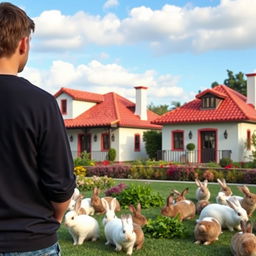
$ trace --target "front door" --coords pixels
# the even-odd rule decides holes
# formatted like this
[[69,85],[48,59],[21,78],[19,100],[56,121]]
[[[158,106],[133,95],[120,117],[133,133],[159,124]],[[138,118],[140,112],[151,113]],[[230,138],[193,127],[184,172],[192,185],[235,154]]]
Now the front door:
[[91,134],[80,134],[79,137],[79,153],[81,153],[85,151],[88,153],[91,153]]
[[203,163],[212,162],[216,162],[216,131],[202,131],[201,134],[201,162]]

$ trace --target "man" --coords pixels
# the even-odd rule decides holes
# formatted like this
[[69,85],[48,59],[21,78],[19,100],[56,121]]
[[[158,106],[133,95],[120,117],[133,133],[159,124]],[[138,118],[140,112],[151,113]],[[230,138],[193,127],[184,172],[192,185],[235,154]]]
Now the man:
[[34,23],[23,10],[9,3],[1,2],[0,7],[0,255],[15,255],[13,253],[18,252],[22,255],[60,255],[56,234],[75,188],[75,179],[73,173],[73,163],[64,125],[57,103],[53,96],[32,84],[23,78],[17,76],[17,73],[22,71],[26,64],[28,57],[30,45],[30,36],[34,29]]

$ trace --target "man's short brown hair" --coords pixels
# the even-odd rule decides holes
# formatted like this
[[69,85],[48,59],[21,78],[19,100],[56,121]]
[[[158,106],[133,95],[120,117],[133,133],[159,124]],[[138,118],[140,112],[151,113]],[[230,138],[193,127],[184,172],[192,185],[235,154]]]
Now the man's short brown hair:
[[32,19],[28,17],[24,11],[18,7],[10,3],[6,2],[2,2],[0,5],[0,57],[8,57],[12,55],[15,51],[18,45],[18,42],[24,37],[29,37],[32,31],[34,33],[35,25]]

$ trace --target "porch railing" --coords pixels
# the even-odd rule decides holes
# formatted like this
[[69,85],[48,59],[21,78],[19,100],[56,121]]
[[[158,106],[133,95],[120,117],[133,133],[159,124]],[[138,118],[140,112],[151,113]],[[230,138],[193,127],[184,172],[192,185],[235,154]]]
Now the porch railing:
[[157,160],[161,160],[173,162],[188,163],[186,162],[194,163],[203,162],[201,163],[211,162],[215,162],[219,163],[220,159],[224,158],[228,158],[231,159],[232,150],[222,150],[206,149],[202,149],[204,150],[200,150],[186,151],[188,150],[183,151],[163,150],[161,150],[157,151]]
[[[107,160],[107,156],[108,152],[96,151],[92,151],[91,153],[90,151],[91,159],[97,161],[102,161]],[[79,156],[79,152],[77,151],[72,151],[72,154],[73,158],[77,158]]]

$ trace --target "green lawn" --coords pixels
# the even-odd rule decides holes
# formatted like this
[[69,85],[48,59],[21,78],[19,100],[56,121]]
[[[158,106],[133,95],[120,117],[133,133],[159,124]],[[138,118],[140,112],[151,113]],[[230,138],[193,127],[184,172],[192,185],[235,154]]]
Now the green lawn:
[[[196,256],[202,255],[203,256],[225,256],[232,255],[230,252],[230,241],[232,236],[235,232],[230,232],[226,230],[220,236],[218,241],[208,246],[194,244],[194,239],[193,232],[196,218],[192,220],[185,220],[184,224],[190,235],[184,239],[152,239],[146,238],[142,250],[134,251],[133,255],[144,256],[148,255],[153,256]],[[122,252],[115,252],[113,247],[105,245],[105,240],[101,221],[103,216],[96,216],[101,227],[101,236],[99,240],[95,242],[86,242],[80,246],[73,246],[73,242],[71,237],[66,228],[62,225],[59,231],[59,240],[62,250],[62,256],[71,256],[86,255],[91,256],[116,255],[126,255]],[[160,193],[165,198],[169,194],[170,190],[175,188],[180,191],[189,186],[189,192],[186,198],[195,201],[195,193],[197,186],[193,183],[153,182],[148,181],[154,191]],[[142,212],[147,218],[151,218],[160,214],[160,208],[153,208],[151,209],[142,210]],[[211,202],[215,202],[215,198],[219,190],[219,184],[209,184],[208,186],[211,193]],[[240,191],[238,190],[236,185],[230,185],[234,194],[238,195],[242,195]],[[248,186],[252,192],[256,193],[256,187]],[[256,219],[256,212],[252,218],[254,223]],[[130,184],[132,181],[122,181],[124,183]],[[122,213],[128,213],[128,210],[123,210]],[[141,182],[133,181],[132,183],[138,184]],[[120,181],[116,181],[117,185]]]

